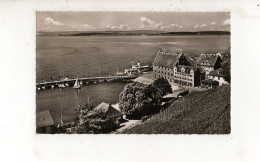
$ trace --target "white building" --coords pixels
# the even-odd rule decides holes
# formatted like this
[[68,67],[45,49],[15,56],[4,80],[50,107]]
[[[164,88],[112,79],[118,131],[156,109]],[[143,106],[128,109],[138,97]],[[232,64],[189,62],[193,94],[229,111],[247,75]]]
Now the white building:
[[210,72],[209,71],[208,77],[207,75],[208,79],[210,79],[216,81],[220,82],[219,83],[219,87],[220,86],[223,84],[228,84],[228,82],[224,80],[222,72],[222,69],[221,68]]

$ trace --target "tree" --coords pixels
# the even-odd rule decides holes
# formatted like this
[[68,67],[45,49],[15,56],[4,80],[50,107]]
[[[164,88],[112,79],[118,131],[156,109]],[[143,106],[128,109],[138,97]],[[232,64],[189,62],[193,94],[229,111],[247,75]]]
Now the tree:
[[119,98],[119,106],[122,111],[126,114],[128,118],[136,119],[140,119],[142,116],[151,114],[155,112],[160,109],[159,108],[161,101],[162,97],[162,93],[158,88],[153,85],[146,85],[139,83],[131,83],[127,85],[126,85],[123,91],[120,93]]
[[223,78],[228,82],[230,83],[231,79],[231,72],[230,74],[231,66],[231,62],[230,47],[228,50],[224,52],[223,56],[222,69]]
[[161,90],[163,95],[168,95],[166,94],[172,93],[172,89],[170,84],[167,79],[163,78],[159,78],[155,80],[153,84],[154,84],[154,86],[158,88],[160,90]]
[[72,130],[72,133],[82,134],[87,133],[106,133],[116,129],[118,127],[117,122],[111,119],[108,119],[106,115],[102,113],[94,111],[93,112],[94,105],[90,105],[86,104],[87,105],[81,105],[77,107],[76,112],[76,117],[74,121],[74,126]]

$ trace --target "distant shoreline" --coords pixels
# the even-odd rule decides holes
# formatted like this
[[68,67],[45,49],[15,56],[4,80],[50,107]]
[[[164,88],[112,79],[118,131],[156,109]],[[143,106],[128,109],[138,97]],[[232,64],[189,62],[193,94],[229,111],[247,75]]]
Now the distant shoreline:
[[61,32],[37,32],[37,36],[176,36],[195,35],[228,35],[232,34],[228,31],[207,31],[189,32],[173,32],[155,31],[100,31],[94,32],[76,31],[63,31]]

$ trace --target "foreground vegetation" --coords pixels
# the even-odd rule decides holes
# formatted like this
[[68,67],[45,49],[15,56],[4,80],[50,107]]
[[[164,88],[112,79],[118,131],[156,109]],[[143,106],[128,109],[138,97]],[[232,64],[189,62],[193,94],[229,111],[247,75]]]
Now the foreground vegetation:
[[119,108],[120,108],[122,112],[124,112],[128,119],[140,119],[143,117],[157,112],[160,111],[161,105],[161,101],[163,96],[169,94],[167,93],[172,93],[172,89],[167,79],[162,78],[158,78],[160,79],[155,80],[153,84],[147,85],[140,83],[131,83],[125,86],[124,90],[120,93],[119,98]]
[[138,125],[122,133],[131,134],[152,134],[150,133],[159,134],[230,134],[230,86],[226,85],[217,88],[205,91],[191,93],[185,97],[178,100],[168,107],[152,117],[141,125]]
[[109,119],[105,114],[101,112],[93,111],[94,107],[94,105],[90,105],[86,104],[85,105],[81,105],[76,108],[78,109],[75,109],[76,113],[76,117],[72,126],[68,126],[72,129],[71,130],[70,132],[66,132],[66,126],[63,127],[63,130],[59,131],[62,133],[84,134],[94,134],[107,133],[117,129],[119,127],[118,123],[114,120],[113,119]]

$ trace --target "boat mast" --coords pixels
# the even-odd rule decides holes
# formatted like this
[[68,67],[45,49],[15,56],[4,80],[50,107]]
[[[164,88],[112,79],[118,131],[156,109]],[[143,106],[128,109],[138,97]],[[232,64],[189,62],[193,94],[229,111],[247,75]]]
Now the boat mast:
[[118,64],[117,66],[117,77],[118,75]]
[[100,76],[100,65],[99,67],[99,78]]
[[62,122],[62,102],[61,105],[61,115],[60,119]]

